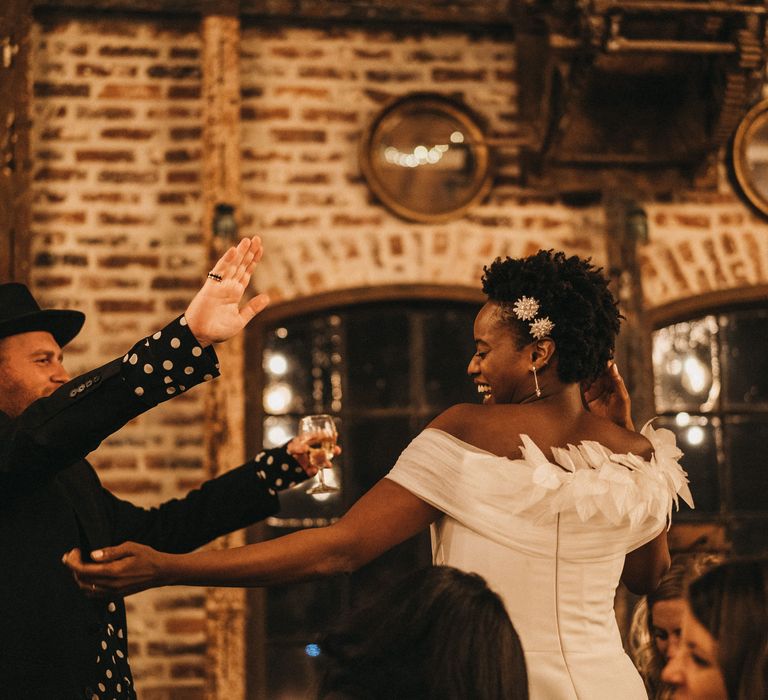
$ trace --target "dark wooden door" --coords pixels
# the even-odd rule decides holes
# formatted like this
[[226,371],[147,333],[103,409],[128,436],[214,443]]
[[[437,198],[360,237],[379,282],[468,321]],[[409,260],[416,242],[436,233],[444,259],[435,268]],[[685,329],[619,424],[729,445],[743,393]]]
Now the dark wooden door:
[[29,269],[29,223],[30,181],[29,142],[30,120],[30,31],[32,23],[31,0],[4,0],[0,4],[0,282],[12,280],[27,282]]

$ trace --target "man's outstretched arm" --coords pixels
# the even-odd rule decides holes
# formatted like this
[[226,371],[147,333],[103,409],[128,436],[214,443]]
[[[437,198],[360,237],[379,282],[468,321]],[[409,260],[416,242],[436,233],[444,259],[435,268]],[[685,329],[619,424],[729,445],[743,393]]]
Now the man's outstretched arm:
[[230,248],[215,265],[212,272],[222,281],[208,277],[184,314],[156,333],[139,341],[125,355],[68,382],[50,396],[39,399],[14,420],[0,412],[0,488],[37,484],[42,475],[63,469],[89,453],[103,440],[133,418],[150,408],[218,375],[218,363],[211,344],[225,341],[240,332],[251,319],[269,303],[266,295],[259,295],[240,306],[253,269],[262,256],[260,239],[242,239],[238,246]]

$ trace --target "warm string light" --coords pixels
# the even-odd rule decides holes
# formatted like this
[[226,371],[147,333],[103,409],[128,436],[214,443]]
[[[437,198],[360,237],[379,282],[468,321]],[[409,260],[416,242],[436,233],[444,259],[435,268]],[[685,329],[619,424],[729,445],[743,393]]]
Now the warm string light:
[[[384,151],[384,158],[389,163],[403,167],[414,168],[424,165],[432,165],[438,163],[448,151],[450,148],[450,144],[437,144],[430,147],[423,145],[418,145],[409,153],[401,151],[394,146],[388,146]],[[460,144],[464,142],[464,136],[460,131],[455,131],[450,135],[449,139],[452,144]]]

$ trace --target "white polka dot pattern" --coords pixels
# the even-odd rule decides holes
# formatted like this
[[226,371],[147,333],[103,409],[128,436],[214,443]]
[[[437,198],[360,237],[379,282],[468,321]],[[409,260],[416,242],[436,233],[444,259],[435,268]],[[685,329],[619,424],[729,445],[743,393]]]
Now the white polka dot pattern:
[[276,491],[284,490],[301,482],[308,478],[301,465],[287,452],[287,443],[281,447],[265,450],[256,455],[253,461],[256,468],[256,477],[263,481],[270,495],[275,495]]
[[91,683],[84,693],[84,697],[100,700],[115,698],[117,700],[136,700],[131,671],[127,657],[127,640],[124,633],[125,617],[125,610],[121,601],[110,601],[103,610],[103,625]]
[[176,319],[163,329],[137,343],[123,358],[122,373],[124,378],[132,387],[134,395],[141,398],[143,402],[154,405],[185,391],[204,381],[208,381],[219,375],[217,359],[214,350],[210,347],[203,350],[189,329],[183,316]]

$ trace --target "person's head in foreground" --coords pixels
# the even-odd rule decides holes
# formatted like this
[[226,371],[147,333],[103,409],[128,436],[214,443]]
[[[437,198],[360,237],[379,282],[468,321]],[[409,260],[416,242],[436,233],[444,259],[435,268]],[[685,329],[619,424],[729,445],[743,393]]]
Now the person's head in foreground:
[[412,573],[370,605],[351,613],[350,617],[321,641],[320,645],[326,668],[318,693],[321,699],[383,700],[528,700],[526,668],[520,641],[499,596],[490,590],[482,576],[439,565]]
[[733,560],[716,567],[689,584],[683,619],[682,636],[679,648],[672,656],[662,674],[662,680],[675,687],[673,698],[695,700],[758,700],[768,697],[768,559]]
[[642,677],[652,700],[671,697],[671,688],[661,682],[662,669],[676,651],[680,642],[683,614],[685,607],[685,589],[688,581],[696,578],[717,564],[720,559],[715,555],[704,553],[675,555],[669,569],[653,592],[639,600],[633,613],[629,636],[629,652]]
[[482,285],[488,300],[476,318],[474,332],[478,350],[467,370],[475,379],[486,403],[521,403],[547,394],[559,384],[590,383],[603,373],[612,355],[621,320],[616,302],[601,271],[586,260],[560,252],[542,251],[524,258],[498,259],[485,268]]

